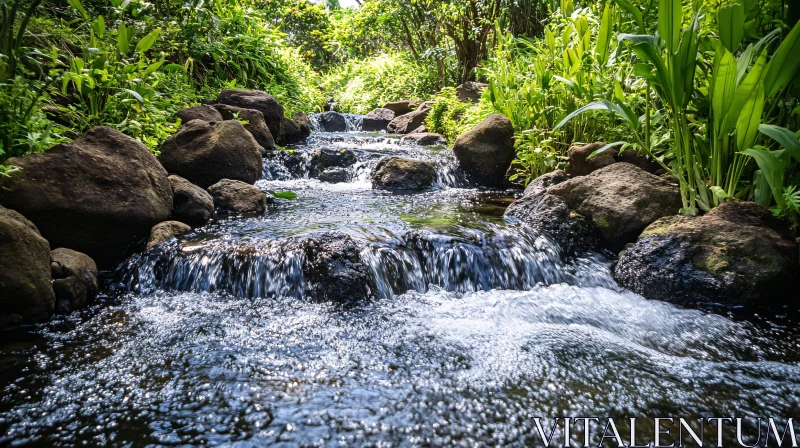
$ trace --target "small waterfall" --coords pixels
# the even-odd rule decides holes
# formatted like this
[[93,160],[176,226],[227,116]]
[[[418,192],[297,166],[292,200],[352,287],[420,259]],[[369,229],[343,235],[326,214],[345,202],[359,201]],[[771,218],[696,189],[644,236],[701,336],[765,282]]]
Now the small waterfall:
[[[361,126],[364,116],[356,114],[339,114],[344,117],[346,124],[346,132],[350,133],[355,132],[361,132]],[[322,118],[325,113],[319,113],[308,116],[312,133],[324,133],[326,132],[322,124]]]
[[304,178],[308,177],[310,169],[310,161],[311,155],[309,151],[289,150],[275,150],[268,156],[263,159],[262,180],[278,181]]

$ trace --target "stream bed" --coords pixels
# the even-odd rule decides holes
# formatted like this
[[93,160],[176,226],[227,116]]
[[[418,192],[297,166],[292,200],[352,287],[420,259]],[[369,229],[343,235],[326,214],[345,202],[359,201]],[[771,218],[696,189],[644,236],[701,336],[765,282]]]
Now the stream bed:
[[[221,218],[158,251],[133,256],[107,277],[101,298],[87,310],[8,334],[0,344],[0,445],[71,446],[78,445],[137,446],[215,445],[252,446],[483,446],[540,444],[533,417],[589,416],[594,417],[800,417],[800,344],[795,317],[785,314],[762,316],[680,308],[667,303],[647,300],[617,286],[609,273],[613,261],[595,253],[567,261],[549,239],[502,217],[514,192],[472,190],[455,173],[451,150],[404,145],[385,135],[360,133],[351,116],[351,133],[313,133],[308,143],[265,161],[264,178],[256,186],[268,191],[296,191],[297,200],[278,200],[264,216]],[[303,297],[301,262],[286,243],[332,230],[352,236],[376,280],[375,300],[350,304],[315,303]],[[387,154],[435,161],[439,175],[435,190],[416,194],[397,194],[371,190],[370,171]],[[351,182],[330,185],[308,177],[309,153],[319,146],[354,151],[358,158]]]

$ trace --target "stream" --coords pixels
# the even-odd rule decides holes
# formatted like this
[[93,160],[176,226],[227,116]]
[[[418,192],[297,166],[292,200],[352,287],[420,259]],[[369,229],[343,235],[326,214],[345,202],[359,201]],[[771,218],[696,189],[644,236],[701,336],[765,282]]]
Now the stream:
[[[264,178],[255,185],[266,191],[295,191],[297,200],[277,200],[263,216],[220,218],[157,251],[134,255],[107,277],[100,297],[91,308],[36,326],[8,333],[0,345],[0,445],[73,446],[77,445],[138,446],[210,445],[259,446],[445,446],[542,445],[532,418],[571,416],[607,417],[800,417],[800,347],[795,317],[787,313],[764,316],[721,310],[686,309],[644,298],[618,287],[609,272],[613,261],[595,253],[568,260],[548,238],[502,217],[515,192],[470,189],[456,172],[451,149],[427,148],[401,144],[391,135],[358,132],[358,117],[349,116],[349,133],[313,133],[307,143],[265,160]],[[349,304],[315,303],[303,297],[302,255],[288,243],[330,231],[342,232],[354,238],[375,280],[374,300]],[[371,190],[370,171],[387,154],[433,161],[439,168],[436,188],[424,193],[400,194]],[[309,153],[320,146],[356,152],[351,182],[330,185],[308,177]],[[582,445],[582,434],[575,432],[574,446]]]

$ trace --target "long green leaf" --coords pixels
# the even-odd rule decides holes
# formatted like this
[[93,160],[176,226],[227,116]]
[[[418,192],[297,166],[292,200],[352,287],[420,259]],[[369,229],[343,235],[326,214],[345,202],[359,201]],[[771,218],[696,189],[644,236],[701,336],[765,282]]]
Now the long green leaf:
[[736,129],[737,141],[737,148],[749,148],[753,145],[758,134],[758,128],[761,123],[761,117],[763,112],[765,97],[764,89],[763,85],[759,85],[755,95],[751,95],[750,99],[746,102],[740,115],[738,120]]
[[755,188],[755,202],[756,202],[766,207],[770,207],[773,197],[772,192],[768,182],[767,181],[761,170],[757,170],[754,175],[753,184]]
[[67,3],[80,13],[84,20],[88,20],[90,17],[88,13],[81,3],[80,0],[67,0]]
[[124,55],[128,53],[130,44],[128,36],[129,36],[127,27],[125,23],[121,23],[119,26],[117,36],[117,46],[119,53]]
[[741,152],[744,154],[753,157],[756,161],[764,177],[769,185],[776,203],[781,206],[783,205],[783,193],[784,171],[785,167],[779,158],[771,152],[766,150],[754,148],[749,148]]
[[761,133],[771,138],[781,145],[781,147],[785,149],[788,154],[800,162],[800,141],[795,136],[793,132],[788,129],[774,125],[762,124],[758,128]]
[[645,23],[643,17],[642,13],[637,6],[632,4],[626,0],[614,0],[618,5],[627,11],[633,16],[636,23],[639,29],[639,32],[643,34],[646,33]]
[[598,102],[594,102],[580,108],[574,111],[568,115],[560,122],[556,126],[553,130],[557,130],[561,128],[574,118],[579,115],[587,111],[596,110],[609,110],[607,104],[599,101]]
[[767,72],[764,79],[767,97],[772,97],[779,93],[792,79],[800,66],[800,33],[800,22],[798,22],[784,40],[770,61],[767,67]]
[[[734,100],[726,116],[719,134],[724,135],[733,130],[737,123],[739,115],[745,105],[756,92],[757,88],[763,85],[762,80],[767,61],[767,50],[765,49],[761,54],[742,82],[736,90]],[[737,78],[739,76],[737,67]]]
[[[720,129],[724,120],[731,108],[735,96],[737,72],[736,61],[733,55],[725,48],[719,45],[718,50],[721,54],[714,69],[714,85],[712,103],[716,128]],[[733,111],[736,115],[738,120],[738,111]]]
[[682,21],[682,4],[681,0],[659,0],[658,7],[658,31],[661,38],[666,42],[668,51],[672,54],[677,49],[679,40]]
[[613,9],[611,8],[609,3],[607,3],[604,9],[602,16],[599,33],[595,47],[595,55],[597,60],[601,65],[605,65],[608,61],[611,38],[613,31],[614,20],[613,19]]
[[150,33],[140,40],[137,44],[135,49],[137,53],[145,52],[149,50],[155,43],[158,38],[161,31],[160,29],[155,29]]
[[719,11],[718,18],[719,38],[724,47],[734,54],[738,49],[744,36],[745,13],[743,4],[736,2],[731,4],[721,7]]

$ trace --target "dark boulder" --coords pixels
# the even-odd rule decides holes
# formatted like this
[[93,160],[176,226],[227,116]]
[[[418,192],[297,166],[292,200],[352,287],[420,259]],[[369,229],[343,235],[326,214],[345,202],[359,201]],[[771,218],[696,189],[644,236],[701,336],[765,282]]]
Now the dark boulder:
[[34,224],[15,211],[0,207],[0,329],[31,322],[40,322],[49,318],[54,311],[55,297],[51,283],[50,260],[50,248],[47,240],[42,237]]
[[569,178],[565,170],[557,170],[543,175],[530,182],[526,187],[523,193],[523,197],[538,194],[546,191],[550,187],[562,183],[569,179]]
[[620,284],[647,298],[667,301],[683,305],[695,305],[702,302],[713,302],[731,306],[748,305],[754,306],[780,304],[796,305],[798,294],[796,282],[800,274],[798,259],[798,245],[793,234],[783,223],[776,220],[766,208],[752,202],[725,203],[702,217],[670,216],[654,222],[641,234],[637,242],[622,253],[613,274]]
[[[65,247],[87,254],[101,266],[109,266],[122,260],[131,246],[145,238],[153,225],[168,219],[172,210],[173,193],[166,171],[143,144],[117,131],[106,127],[95,127],[73,142],[58,145],[44,153],[30,155],[8,161],[23,169],[8,179],[0,193],[0,204],[18,211],[31,220],[53,247]],[[207,123],[196,120],[190,123]]]
[[208,190],[214,199],[215,208],[218,213],[231,214],[261,214],[265,212],[267,205],[274,202],[273,198],[257,188],[249,184],[234,180],[224,179],[219,182],[209,187]]
[[339,150],[331,148],[321,148],[313,151],[310,161],[310,176],[315,177],[328,168],[336,167],[345,168],[353,165],[357,162],[357,158],[354,152],[349,150]]
[[429,129],[424,125],[421,126],[411,131],[408,135],[417,134],[421,134],[428,133],[429,131]]
[[406,114],[397,116],[387,125],[387,132],[395,134],[407,134],[423,125],[425,122],[430,112],[433,102],[424,102],[415,110]]
[[390,122],[395,118],[395,112],[389,109],[380,108],[372,111],[362,119],[362,130],[368,132],[385,131]]
[[401,139],[401,143],[422,146],[442,146],[446,145],[446,138],[440,134],[434,133],[413,133],[407,135]]
[[285,146],[303,141],[305,137],[300,126],[292,120],[285,117],[282,118],[281,133],[278,141],[280,145]]
[[616,161],[619,162],[630,163],[650,173],[658,175],[665,173],[665,171],[661,165],[648,157],[645,153],[641,153],[633,149],[626,149],[620,153],[616,151],[614,152]]
[[347,132],[347,119],[340,113],[331,111],[319,114],[319,122],[324,132]]
[[483,90],[487,88],[489,84],[471,81],[466,82],[466,83],[459,85],[456,89],[458,99],[463,102],[478,103],[482,94]]
[[404,115],[409,113],[418,108],[421,103],[422,105],[422,100],[405,100],[401,101],[391,102],[385,104],[381,109],[386,109],[390,110],[394,112],[396,116]]
[[197,119],[208,122],[223,121],[223,117],[214,107],[207,105],[201,105],[185,109],[184,109],[176,113],[176,116],[181,119],[181,123],[184,124],[195,119]]
[[309,118],[302,112],[294,112],[293,118],[294,122],[298,125],[300,129],[300,133],[303,138],[307,137],[311,135],[311,126]]
[[150,249],[159,246],[179,236],[189,232],[192,230],[190,226],[181,222],[175,221],[166,221],[155,225],[151,231],[146,248]]
[[348,169],[344,168],[333,167],[325,169],[318,177],[320,181],[328,183],[344,183],[350,181],[351,175]]
[[453,148],[454,153],[460,167],[471,181],[485,187],[503,187],[507,185],[506,173],[516,155],[513,142],[514,130],[511,121],[502,114],[494,114],[467,132],[458,137]]
[[372,174],[372,185],[374,189],[394,191],[415,191],[428,189],[433,185],[437,177],[436,169],[432,164],[416,160],[397,157],[389,157],[381,160],[376,166]]
[[275,149],[275,141],[273,136],[264,119],[263,113],[254,109],[246,109],[234,106],[223,104],[214,105],[224,120],[230,120],[239,119],[247,122],[244,127],[261,147],[268,151]]
[[374,289],[374,284],[369,267],[362,261],[359,248],[349,235],[338,232],[328,232],[301,242],[304,255],[303,272],[305,283],[306,296],[321,302],[351,303],[357,301],[366,299],[371,296]]
[[596,171],[587,176],[576,177],[548,188],[547,193],[563,198],[571,209],[590,220],[601,236],[604,246],[615,253],[620,251],[628,243],[634,242],[641,232],[649,225],[660,218],[676,214],[682,206],[678,187],[633,165],[625,163],[616,163]]
[[56,303],[56,311],[63,314],[82,309],[95,298],[99,290],[98,269],[94,261],[86,255],[66,248],[59,248],[52,251],[51,256],[51,270]]
[[173,219],[195,227],[199,227],[207,223],[213,215],[214,211],[213,199],[209,193],[203,189],[191,183],[187,180],[177,175],[170,175],[169,179],[173,192],[173,206],[172,217]]
[[225,104],[247,109],[254,109],[259,111],[263,114],[264,120],[273,137],[279,136],[281,132],[281,122],[284,115],[284,107],[272,96],[263,91],[239,90],[228,89],[222,91],[217,98],[216,103],[221,104]]
[[178,175],[203,188],[207,188],[223,179],[231,179],[253,184],[261,177],[263,161],[259,145],[239,121],[234,120],[212,123],[195,120],[183,126],[179,132],[171,137],[162,145],[160,159],[165,168],[170,172]]
[[567,172],[571,177],[584,176],[588,175],[597,170],[616,163],[614,155],[616,149],[610,148],[590,158],[589,155],[607,145],[603,141],[582,146],[573,146],[568,149],[568,165]]

